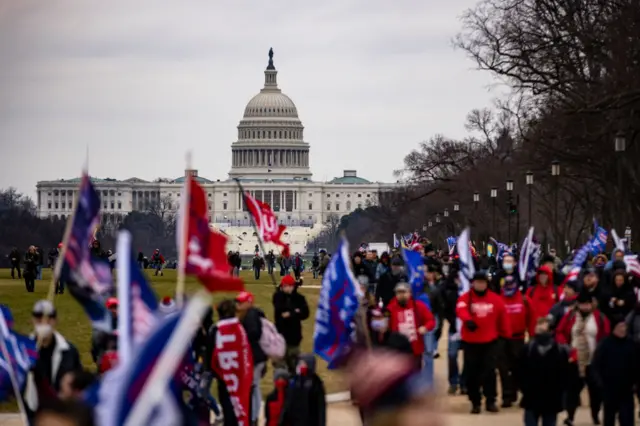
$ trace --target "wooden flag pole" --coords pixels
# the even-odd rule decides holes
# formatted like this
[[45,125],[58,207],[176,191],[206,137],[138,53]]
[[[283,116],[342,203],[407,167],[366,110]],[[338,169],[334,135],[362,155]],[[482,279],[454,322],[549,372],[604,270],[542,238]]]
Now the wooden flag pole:
[[[254,217],[250,214],[252,226],[256,234],[260,250],[261,250],[264,256],[266,253],[263,241],[259,231],[257,227],[257,224]],[[236,178],[234,179],[240,191],[242,196],[242,202],[245,203],[245,192],[242,185],[239,180]],[[277,287],[277,284],[273,270],[271,270],[270,276],[274,287]]]
[[[178,265],[176,289],[176,303],[178,308],[182,308],[184,303],[185,283],[188,241],[188,231],[190,212],[190,186],[192,178],[190,174],[185,177],[185,182],[184,191],[180,207],[179,223],[177,224],[179,233],[178,260]],[[188,173],[191,169],[191,152],[187,152],[186,159],[186,169]]]

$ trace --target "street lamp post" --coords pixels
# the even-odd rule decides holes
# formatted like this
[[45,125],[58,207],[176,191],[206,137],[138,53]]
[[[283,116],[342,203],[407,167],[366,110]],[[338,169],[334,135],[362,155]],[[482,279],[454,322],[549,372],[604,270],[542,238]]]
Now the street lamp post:
[[480,195],[478,191],[475,191],[473,195],[474,209],[477,210],[480,199]]
[[526,183],[528,190],[528,214],[529,228],[531,228],[532,224],[532,188],[534,181],[534,176],[532,171],[527,171],[526,176]]
[[496,204],[497,192],[497,188],[493,187],[490,192],[490,196],[492,200],[492,233],[497,239],[496,230],[496,216],[495,212]]
[[455,213],[452,218],[452,226],[454,235],[456,232],[457,234],[457,231],[456,222],[455,222],[459,215],[458,214],[460,210],[460,206],[459,202],[455,202],[453,208],[454,206],[454,213]]
[[554,241],[556,251],[559,251],[560,247],[560,240],[558,224],[559,216],[558,218],[559,190],[560,162],[557,159],[552,162],[552,169],[551,167],[552,176],[554,180],[554,190],[555,194],[554,209],[554,234],[555,232]]
[[511,217],[512,213],[511,212],[512,200],[513,184],[514,186],[513,180],[510,179],[506,181],[506,190],[508,194],[508,244],[511,244]]
[[617,163],[617,176],[618,196],[616,225],[617,229],[621,229],[625,226],[623,216],[623,207],[624,203],[623,198],[624,195],[623,190],[623,169],[624,155],[626,148],[626,139],[623,133],[618,133],[615,138],[615,148]]

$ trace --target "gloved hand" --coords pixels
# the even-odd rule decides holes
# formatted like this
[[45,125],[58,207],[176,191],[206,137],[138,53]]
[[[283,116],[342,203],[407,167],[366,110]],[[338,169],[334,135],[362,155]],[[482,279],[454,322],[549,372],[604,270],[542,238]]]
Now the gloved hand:
[[471,320],[467,320],[466,322],[465,320],[465,325],[468,329],[469,331],[473,332],[477,330],[478,328],[478,326],[475,321]]

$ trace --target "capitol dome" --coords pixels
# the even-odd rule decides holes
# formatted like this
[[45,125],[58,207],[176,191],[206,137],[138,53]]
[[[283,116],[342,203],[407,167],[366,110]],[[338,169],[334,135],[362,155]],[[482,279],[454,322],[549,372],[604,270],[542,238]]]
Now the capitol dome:
[[232,144],[232,168],[229,177],[243,179],[300,179],[309,180],[311,176],[309,168],[309,145],[303,139],[304,128],[299,118],[297,109],[293,101],[279,89],[277,82],[277,71],[273,62],[273,50],[270,48],[268,65],[264,72],[265,78],[264,87],[246,105],[243,117],[238,126],[238,140]]

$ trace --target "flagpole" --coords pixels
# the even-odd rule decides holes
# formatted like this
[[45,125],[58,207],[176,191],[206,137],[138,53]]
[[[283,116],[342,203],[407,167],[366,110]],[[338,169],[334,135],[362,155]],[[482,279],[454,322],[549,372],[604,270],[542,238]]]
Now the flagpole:
[[191,341],[194,333],[200,324],[202,316],[210,305],[212,301],[212,295],[201,289],[191,300],[167,342],[165,348],[161,353],[156,364],[151,371],[147,383],[142,389],[131,410],[127,420],[124,426],[136,426],[147,424],[150,415],[168,391],[168,383],[175,374],[176,369],[183,359],[185,350]]
[[0,349],[4,358],[7,363],[7,371],[9,375],[12,386],[16,399],[20,413],[21,420],[24,426],[28,426],[29,424],[24,403],[13,367],[12,360],[9,353],[8,349],[6,346],[5,336],[3,334],[0,338]]
[[116,261],[117,275],[118,317],[118,361],[124,365],[128,365],[131,359],[132,350],[131,331],[132,324],[131,313],[131,281],[130,277],[131,243],[131,234],[127,231],[119,231],[117,242],[116,251],[118,258]]
[[190,200],[191,196],[190,192],[191,180],[190,170],[192,165],[190,150],[186,155],[186,164],[187,176],[185,176],[185,180],[184,195],[180,207],[180,213],[178,226],[180,233],[179,232],[180,243],[178,248],[179,252],[176,291],[176,303],[178,308],[182,308],[184,301],[186,266],[188,247],[188,231],[190,212]]
[[58,257],[57,256],[56,262],[52,276],[49,289],[48,296],[48,300],[53,303],[55,298],[55,289],[56,283],[59,279],[62,267],[67,250],[68,242],[71,232],[77,209],[76,208],[68,218],[63,236],[62,247]]
[[[259,247],[263,254],[263,257],[266,253],[263,242],[254,217],[250,214],[252,226],[256,234],[259,245]],[[245,192],[241,183],[238,178],[234,178],[235,181],[242,195],[242,202],[246,204],[245,197]],[[277,284],[273,270],[271,270],[270,276],[274,286],[277,286]],[[269,270],[269,268],[266,269]]]

